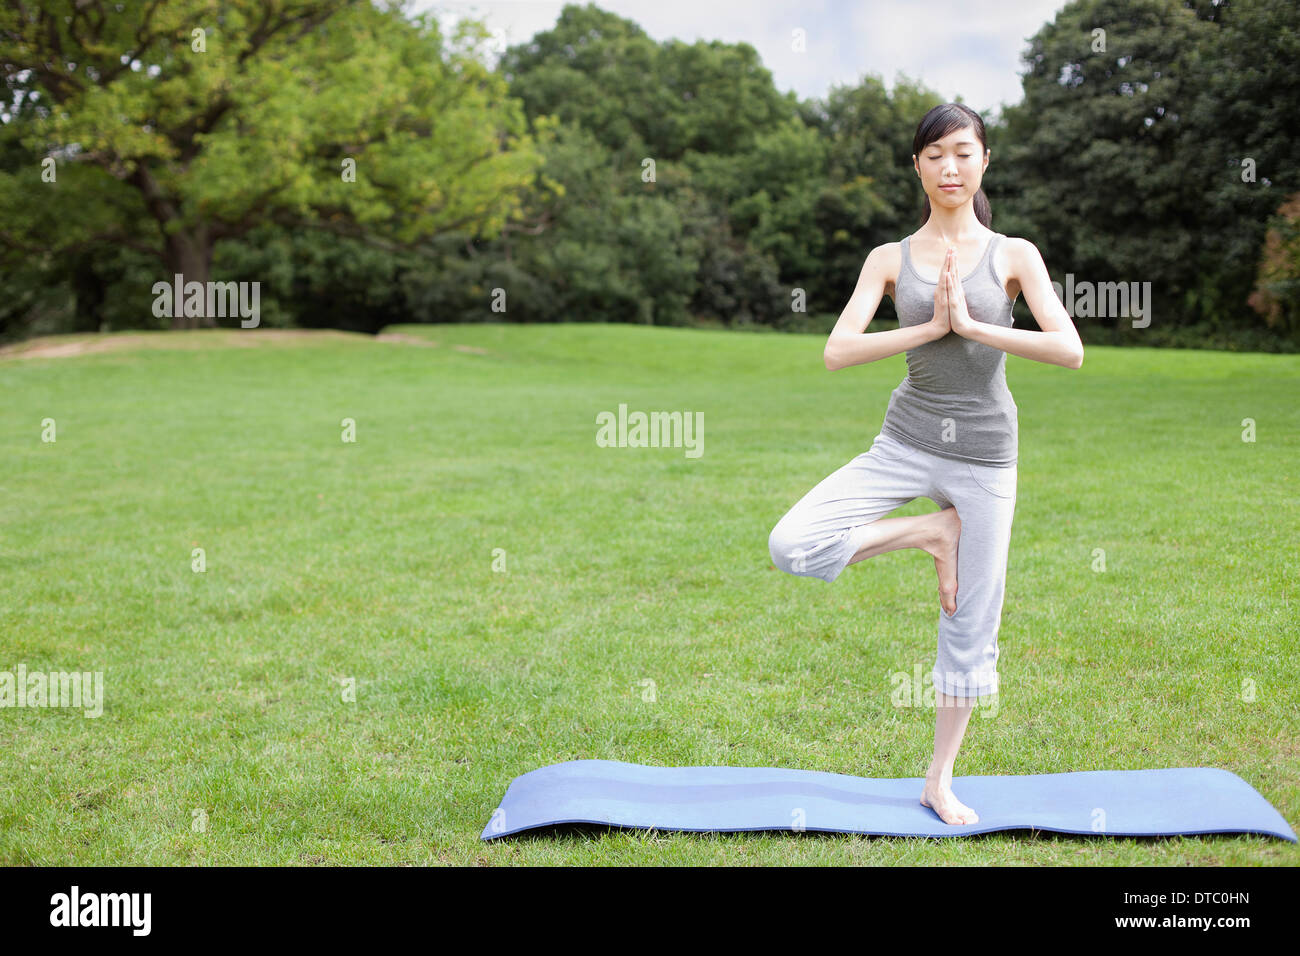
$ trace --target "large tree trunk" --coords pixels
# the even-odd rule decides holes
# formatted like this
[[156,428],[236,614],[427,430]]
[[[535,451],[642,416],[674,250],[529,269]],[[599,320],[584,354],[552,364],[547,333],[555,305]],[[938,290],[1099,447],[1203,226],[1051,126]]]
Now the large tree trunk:
[[[189,231],[167,232],[167,226],[178,214],[178,205],[164,191],[146,165],[137,164],[127,180],[141,191],[145,204],[158,222],[166,236],[163,260],[167,270],[166,281],[175,284],[177,274],[181,274],[182,298],[184,285],[195,280],[205,286],[209,280],[213,240],[207,225],[201,224]],[[211,315],[193,316],[178,314],[173,301],[172,329],[181,329],[215,326],[215,320]]]
[[[192,233],[176,232],[167,237],[164,261],[167,268],[167,281],[174,283],[176,274],[180,273],[183,287],[191,282],[200,282],[206,291],[206,284],[209,280],[212,256],[212,243],[205,226],[200,226]],[[172,329],[191,329],[201,327],[213,327],[217,324],[212,315],[192,316],[175,313],[172,317]]]
[[103,319],[103,305],[106,298],[106,284],[95,268],[95,256],[93,252],[84,250],[72,259],[72,287],[75,299],[75,309],[72,332],[99,332]]

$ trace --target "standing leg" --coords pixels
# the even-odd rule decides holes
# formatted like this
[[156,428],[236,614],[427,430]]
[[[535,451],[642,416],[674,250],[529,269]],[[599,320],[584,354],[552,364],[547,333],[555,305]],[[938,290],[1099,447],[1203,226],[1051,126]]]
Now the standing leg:
[[978,822],[978,814],[955,797],[951,789],[951,779],[956,759],[976,698],[951,696],[936,690],[936,720],[933,757],[925,776],[925,783],[920,801],[924,806],[931,807],[946,822],[952,824],[970,824]]
[[935,752],[926,774],[921,803],[934,809],[945,822],[956,824],[978,823],[978,813],[958,800],[950,788],[955,761],[977,698],[998,693],[998,634],[1000,626],[1017,484],[1017,468],[953,462],[944,467],[937,479],[942,495],[952,500],[962,521],[957,563],[960,587],[955,614],[940,611],[938,653],[932,676],[936,694]]

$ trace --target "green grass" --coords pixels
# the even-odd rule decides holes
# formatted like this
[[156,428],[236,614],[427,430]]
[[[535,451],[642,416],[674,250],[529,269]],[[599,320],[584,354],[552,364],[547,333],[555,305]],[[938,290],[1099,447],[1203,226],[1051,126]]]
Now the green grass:
[[[947,840],[788,834],[690,835],[590,829],[481,844],[478,837],[513,776],[554,762],[593,757],[651,764],[785,766],[881,777],[921,776],[932,750],[933,709],[893,707],[890,675],[933,664],[937,597],[932,559],[916,551],[893,552],[849,568],[834,585],[776,572],[766,551],[769,529],[818,480],[867,448],[905,368],[903,356],[830,374],[820,363],[823,338],[601,325],[402,327],[439,345],[305,334],[243,349],[219,333],[186,333],[95,355],[0,360],[0,575],[0,669],[103,671],[107,691],[101,718],[59,708],[0,708],[0,862],[8,864],[826,864],[1288,864],[1300,862],[1296,845],[1249,834],[1141,840],[1020,832]],[[1297,356],[1090,348],[1080,371],[1008,357],[1008,378],[1020,410],[1020,479],[1002,631],[998,710],[972,716],[955,775],[1215,765],[1242,775],[1294,823],[1300,816],[1294,595],[1300,434]],[[703,411],[705,449],[597,447],[596,413],[629,409]],[[341,419],[356,419],[357,442],[341,441]],[[42,419],[56,420],[57,442],[40,441]],[[192,548],[205,548],[207,571],[191,571]],[[1242,419],[1255,419],[1258,441],[1242,442]],[[343,679],[355,680],[356,702],[342,700]],[[657,700],[642,701],[642,680],[654,680]],[[204,833],[191,829],[194,810],[208,814]],[[203,336],[211,348],[167,348]],[[494,549],[505,549],[506,571],[493,571]],[[921,498],[897,514],[935,510]]]

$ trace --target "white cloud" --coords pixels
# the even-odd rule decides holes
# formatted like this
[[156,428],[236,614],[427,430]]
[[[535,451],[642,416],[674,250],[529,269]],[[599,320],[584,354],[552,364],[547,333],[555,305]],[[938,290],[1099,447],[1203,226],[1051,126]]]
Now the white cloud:
[[[769,0],[601,0],[596,6],[638,23],[655,41],[677,38],[689,43],[699,39],[751,43],[781,91],[793,89],[801,98],[824,97],[834,84],[856,84],[863,74],[877,74],[891,89],[900,72],[927,85],[948,101],[960,95],[977,112],[1020,101],[1020,57],[1028,39],[1063,6],[1066,0],[930,0]],[[517,43],[554,26],[565,3],[554,0],[416,0],[413,11],[435,10],[443,23],[465,15],[484,19],[490,28],[504,29],[507,43]],[[792,30],[805,30],[807,50],[801,54],[791,50]]]

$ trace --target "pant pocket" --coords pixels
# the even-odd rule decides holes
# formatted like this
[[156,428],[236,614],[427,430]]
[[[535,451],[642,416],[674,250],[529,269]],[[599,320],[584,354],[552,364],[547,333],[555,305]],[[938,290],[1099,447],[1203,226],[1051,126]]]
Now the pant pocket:
[[918,451],[917,446],[910,445],[882,432],[876,436],[868,454],[879,459],[889,461],[898,461],[909,457]]
[[974,481],[984,490],[990,494],[1000,498],[1010,499],[1016,497],[1017,487],[1017,470],[1016,466],[1004,467],[967,462],[967,466]]

